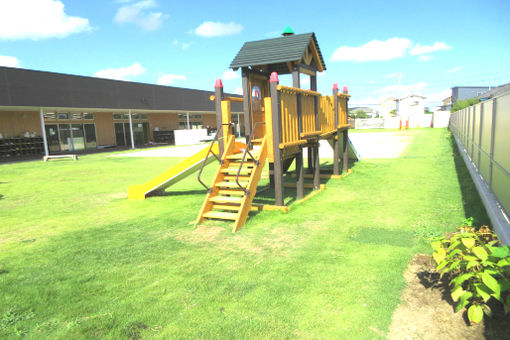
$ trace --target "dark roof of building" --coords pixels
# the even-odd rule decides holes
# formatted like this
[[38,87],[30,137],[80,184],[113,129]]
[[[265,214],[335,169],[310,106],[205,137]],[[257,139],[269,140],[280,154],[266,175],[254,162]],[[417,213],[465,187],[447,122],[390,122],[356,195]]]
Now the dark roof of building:
[[248,42],[245,43],[230,65],[231,68],[236,69],[241,67],[276,64],[297,61],[301,61],[309,45],[313,43],[317,51],[319,65],[315,65],[319,71],[324,71],[326,67],[314,33],[291,35],[277,38]]
[[[21,107],[43,107],[86,108],[136,110],[215,111],[215,104],[208,99],[214,92],[183,88],[157,85],[73,75],[5,67],[0,67],[0,106]],[[232,112],[243,112],[242,103],[232,103]]]
[[505,93],[510,92],[510,83],[506,83],[508,84],[501,85],[497,87],[495,87],[488,91],[476,97],[477,98],[483,100],[489,99],[494,97]]

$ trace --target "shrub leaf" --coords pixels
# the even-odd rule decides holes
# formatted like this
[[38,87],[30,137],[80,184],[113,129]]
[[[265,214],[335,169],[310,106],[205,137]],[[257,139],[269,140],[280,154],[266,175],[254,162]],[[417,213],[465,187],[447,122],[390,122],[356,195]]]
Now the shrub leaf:
[[469,319],[471,323],[479,323],[483,318],[483,310],[480,305],[471,305],[468,310],[468,319]]

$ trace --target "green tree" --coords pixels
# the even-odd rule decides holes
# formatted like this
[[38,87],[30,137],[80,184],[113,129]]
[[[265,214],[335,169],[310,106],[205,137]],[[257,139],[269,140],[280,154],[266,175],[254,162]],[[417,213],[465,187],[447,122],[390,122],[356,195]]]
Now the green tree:
[[361,110],[356,110],[355,112],[350,115],[355,118],[361,118],[359,119],[366,118],[370,118],[370,117],[365,111]]
[[473,98],[469,98],[471,99],[460,100],[456,101],[452,108],[450,109],[451,113],[461,110],[467,107],[478,103],[479,101],[479,99]]

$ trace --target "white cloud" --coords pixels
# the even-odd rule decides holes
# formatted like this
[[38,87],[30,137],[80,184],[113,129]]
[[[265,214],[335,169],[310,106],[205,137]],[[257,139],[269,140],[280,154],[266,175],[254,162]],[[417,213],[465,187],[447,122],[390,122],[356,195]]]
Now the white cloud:
[[413,93],[414,94],[420,94],[426,88],[427,84],[427,83],[423,82],[419,82],[419,83],[397,86],[399,85],[389,85],[375,91],[375,93],[387,94],[387,95],[391,94],[393,96],[400,94],[401,97],[405,95]]
[[204,37],[231,36],[230,35],[238,34],[245,28],[240,24],[232,22],[228,23],[214,22],[208,21],[203,23],[192,31],[197,35]]
[[234,91],[235,94],[243,95],[243,89],[241,88],[235,88]]
[[231,80],[240,78],[240,77],[239,73],[232,70],[228,70],[223,73],[223,79],[227,80]]
[[464,68],[461,66],[458,67],[455,67],[449,70],[447,70],[447,73],[454,73],[459,71]]
[[442,100],[447,98],[451,96],[451,88],[448,88],[440,92],[430,93],[426,95],[427,99],[428,102],[432,102],[437,103],[441,102]]
[[350,61],[361,62],[372,61],[389,60],[404,57],[407,51],[411,47],[412,43],[409,39],[395,37],[385,41],[373,40],[359,47],[355,47],[341,46],[334,51],[331,61]]
[[173,45],[174,46],[183,50],[188,50],[191,46],[194,43],[190,42],[180,42],[179,40],[175,39],[174,39],[172,43]]
[[446,43],[440,42],[435,42],[434,44],[430,46],[417,44],[410,50],[410,55],[419,55],[441,50],[450,50],[451,46],[444,44]]
[[28,39],[37,40],[55,37],[61,38],[66,37],[72,34],[92,30],[88,19],[74,16],[68,16],[65,12],[63,3],[58,0],[0,0],[0,39],[9,40]]
[[136,76],[140,75],[146,71],[146,70],[140,63],[136,62],[131,65],[126,67],[114,68],[110,68],[98,71],[94,75],[95,77],[112,79],[119,80],[129,80],[128,76],[129,77]]
[[419,55],[418,60],[421,61],[429,61],[434,59],[434,56],[430,55]]
[[405,38],[394,37],[385,41],[373,40],[363,45],[357,47],[341,46],[335,50],[330,60],[333,61],[351,61],[358,62],[377,61],[390,60],[403,57],[407,55],[420,55],[419,60],[424,61],[432,60],[433,56],[420,56],[422,55],[441,50],[450,50],[452,47],[442,42],[436,42],[432,45],[422,45],[418,43],[413,46],[413,42]]
[[400,76],[402,74],[398,72],[394,73],[388,74],[382,77],[386,78],[395,78]]
[[134,24],[148,31],[153,31],[158,29],[162,26],[163,14],[162,12],[153,12],[148,10],[157,6],[155,0],[143,0],[138,2],[120,7],[115,15],[114,20],[117,24]]
[[322,76],[326,75],[326,71],[322,71],[324,72],[317,72],[317,76]]
[[13,67],[18,67],[19,65],[19,61],[16,57],[8,56],[4,56],[0,55],[0,66]]
[[157,81],[157,84],[160,85],[170,85],[180,80],[185,82],[186,78],[184,75],[166,74],[164,75],[159,77]]

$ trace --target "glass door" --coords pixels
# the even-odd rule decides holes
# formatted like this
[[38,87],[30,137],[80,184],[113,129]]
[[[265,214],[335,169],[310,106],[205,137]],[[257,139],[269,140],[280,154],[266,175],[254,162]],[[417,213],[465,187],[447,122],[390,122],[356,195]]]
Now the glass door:
[[80,151],[85,149],[85,144],[83,126],[82,124],[72,124],[71,126],[72,142],[70,149],[76,151]]
[[46,133],[46,137],[48,145],[49,152],[59,152],[60,150],[60,146],[58,132],[58,127],[55,123],[55,125],[46,125],[45,127]]
[[[133,131],[134,141],[135,145],[139,146],[144,144],[144,139],[145,141],[144,134],[143,123],[133,123]],[[129,129],[129,124],[128,127]]]
[[96,136],[95,129],[95,124],[84,124],[85,139],[86,149],[95,149],[97,146]]
[[[131,141],[130,124],[128,123],[124,123],[124,128],[125,144],[123,145],[130,146],[131,146]],[[133,128],[135,124],[133,122]]]
[[126,144],[124,132],[124,124],[122,123],[115,123],[114,125],[116,141],[116,145],[119,146],[125,146]]
[[58,127],[59,127],[60,143],[60,151],[67,151],[72,150],[72,141],[70,124],[59,124]]

